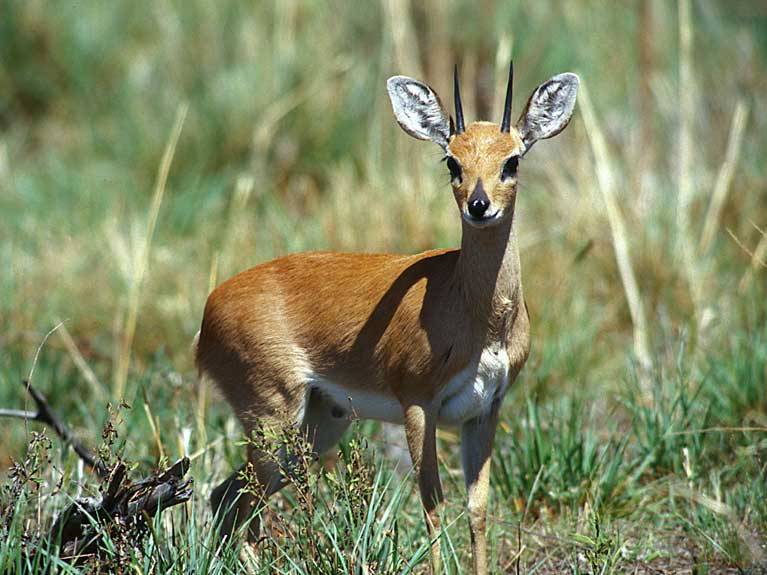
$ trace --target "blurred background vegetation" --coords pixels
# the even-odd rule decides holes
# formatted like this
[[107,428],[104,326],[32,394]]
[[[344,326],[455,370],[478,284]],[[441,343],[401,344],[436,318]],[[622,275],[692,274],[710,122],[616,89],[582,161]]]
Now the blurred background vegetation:
[[[515,115],[538,83],[561,71],[577,71],[586,90],[569,127],[559,138],[541,143],[524,161],[517,221],[526,294],[533,322],[533,353],[508,404],[496,484],[505,501],[524,500],[565,440],[582,450],[628,433],[636,450],[611,452],[627,479],[685,473],[684,442],[667,446],[667,432],[715,426],[767,427],[767,168],[767,5],[761,0],[664,0],[495,2],[383,0],[379,2],[140,0],[131,2],[0,0],[0,405],[19,405],[21,387],[45,333],[62,321],[41,352],[34,381],[75,425],[97,434],[108,401],[144,402],[160,412],[148,423],[141,411],[131,426],[133,457],[157,458],[182,429],[195,428],[194,445],[222,432],[228,412],[197,386],[189,348],[210,288],[242,269],[283,254],[302,250],[413,251],[459,245],[460,224],[438,148],[404,136],[392,117],[384,82],[392,74],[407,74],[430,83],[450,106],[451,67],[460,66],[467,118],[499,120],[508,59],[515,61]],[[755,465],[728,480],[739,483],[764,476],[764,431],[712,438],[718,448],[699,453],[713,470],[739,445]],[[29,437],[22,423],[0,422],[0,466],[20,456]],[[585,470],[553,476],[543,499],[583,488]],[[589,428],[592,435],[542,439],[534,434],[538,408],[548,434]],[[693,405],[680,422],[652,419],[675,412],[687,392]],[[590,498],[577,494],[568,500],[577,513]],[[671,454],[666,465],[655,449],[659,440]]]

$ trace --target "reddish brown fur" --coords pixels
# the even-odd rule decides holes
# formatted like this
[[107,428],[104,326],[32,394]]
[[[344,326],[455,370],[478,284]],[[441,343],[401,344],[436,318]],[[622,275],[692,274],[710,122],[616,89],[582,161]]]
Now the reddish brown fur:
[[488,334],[488,321],[473,317],[484,306],[481,300],[466,300],[472,293],[461,285],[458,250],[440,250],[411,256],[325,253],[295,254],[266,263],[239,274],[219,287],[208,298],[198,345],[197,359],[199,367],[216,381],[247,427],[257,419],[283,413],[287,403],[303,400],[305,382],[296,376],[296,349],[304,350],[313,372],[350,388],[371,388],[394,395],[404,403],[427,401],[485,345]]

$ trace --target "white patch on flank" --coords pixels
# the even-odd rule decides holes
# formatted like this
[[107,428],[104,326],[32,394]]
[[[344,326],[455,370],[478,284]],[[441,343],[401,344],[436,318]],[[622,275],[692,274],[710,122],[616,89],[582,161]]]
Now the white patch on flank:
[[391,423],[403,423],[404,416],[401,404],[393,397],[377,391],[350,389],[317,374],[313,369],[305,351],[296,346],[296,356],[301,374],[307,384],[307,399],[312,388],[320,390],[331,401],[336,404],[352,418],[380,420]]
[[358,390],[346,388],[332,381],[310,374],[309,381],[310,386],[323,392],[332,401],[354,418],[378,420],[393,423],[402,423],[404,419],[403,412],[401,405],[395,398],[382,393],[365,390]]
[[505,392],[509,382],[509,360],[507,352],[503,346],[498,346],[484,349],[478,358],[457,374],[443,387],[437,400],[440,404],[438,419],[440,424],[451,425],[457,425],[488,412],[494,399],[502,396]]
[[[503,344],[485,348],[478,357],[447,382],[435,399],[438,409],[438,423],[442,425],[455,426],[488,412],[494,399],[503,396],[509,384],[509,357]],[[403,423],[404,417],[402,406],[396,398],[380,391],[351,389],[320,376],[308,368],[304,372],[308,386],[319,390],[351,416],[356,418],[377,420],[392,423]]]

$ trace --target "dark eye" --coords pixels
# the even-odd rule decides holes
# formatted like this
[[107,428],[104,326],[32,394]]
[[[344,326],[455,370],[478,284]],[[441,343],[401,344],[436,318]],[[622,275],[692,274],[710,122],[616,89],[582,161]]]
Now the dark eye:
[[519,158],[518,156],[511,156],[505,163],[502,170],[501,177],[501,181],[507,180],[516,176],[518,168]]
[[456,180],[460,181],[462,172],[460,166],[456,160],[451,157],[447,157],[446,163],[451,175],[451,180],[455,181]]

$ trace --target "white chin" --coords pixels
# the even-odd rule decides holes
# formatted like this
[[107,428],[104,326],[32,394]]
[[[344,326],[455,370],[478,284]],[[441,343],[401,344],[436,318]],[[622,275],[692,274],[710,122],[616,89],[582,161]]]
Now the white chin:
[[465,212],[462,212],[462,217],[465,222],[476,228],[485,228],[493,226],[501,221],[503,214],[503,210],[499,210],[488,216],[484,216],[481,218],[476,218]]

